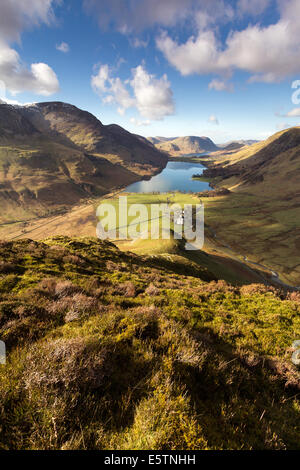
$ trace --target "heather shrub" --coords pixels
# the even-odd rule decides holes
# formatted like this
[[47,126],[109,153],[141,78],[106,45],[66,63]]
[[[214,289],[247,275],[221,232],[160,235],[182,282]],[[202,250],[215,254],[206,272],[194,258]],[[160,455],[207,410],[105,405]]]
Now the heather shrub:
[[276,288],[262,284],[248,284],[250,285],[245,285],[240,288],[240,290],[241,294],[245,296],[247,295],[262,294],[271,293],[276,295],[278,294],[278,290]]
[[151,296],[155,296],[159,295],[160,291],[159,288],[157,288],[152,282],[147,288],[145,291],[145,294]]
[[63,257],[62,261],[67,264],[83,265],[84,264],[84,260],[82,260],[79,256],[73,255],[67,255]]
[[224,293],[235,292],[236,288],[226,282],[227,281],[220,280],[216,281],[213,281],[206,283],[201,284],[198,289],[198,293],[201,294],[209,295],[217,293]]
[[[59,393],[69,389],[87,391],[103,386],[105,377],[109,376],[109,346],[96,342],[88,342],[82,338],[77,338],[67,339],[56,339],[33,347],[28,355],[24,373],[25,383],[25,388],[31,395],[36,390],[43,390],[43,395],[51,400],[52,398],[50,391],[55,390]],[[44,364],[48,362],[47,374],[44,371]]]
[[67,312],[65,316],[65,321],[67,322],[75,320],[91,314],[94,310],[97,304],[97,302],[93,297],[89,297],[80,293],[78,293],[69,298],[65,298],[65,307],[67,307]]
[[[291,362],[292,342],[300,338],[300,309],[297,293],[290,293],[284,298],[280,292],[263,285],[244,286],[240,289],[221,281],[206,282],[206,274],[182,274],[176,264],[120,252],[110,243],[88,238],[55,237],[42,243],[25,240],[0,243],[0,259],[12,265],[13,271],[1,276],[0,305],[0,338],[7,344],[7,364],[0,368],[0,449],[155,449],[159,450],[230,449],[299,449],[300,421],[299,388],[300,372]],[[73,256],[85,261],[79,264]],[[63,262],[65,256],[74,262]]]
[[300,292],[290,292],[289,294],[288,292],[287,298],[292,301],[297,303],[300,304]]
[[115,294],[124,296],[125,297],[135,297],[136,293],[136,288],[134,284],[132,282],[128,281],[127,282],[121,283],[116,286],[114,290]]
[[46,292],[53,296],[56,292],[57,283],[57,279],[55,278],[44,278],[46,279],[42,279],[37,285],[37,289],[39,289],[44,292]]
[[55,289],[55,295],[59,298],[73,294],[81,291],[81,290],[78,286],[74,285],[71,281],[65,280],[67,281],[60,281],[56,284]]

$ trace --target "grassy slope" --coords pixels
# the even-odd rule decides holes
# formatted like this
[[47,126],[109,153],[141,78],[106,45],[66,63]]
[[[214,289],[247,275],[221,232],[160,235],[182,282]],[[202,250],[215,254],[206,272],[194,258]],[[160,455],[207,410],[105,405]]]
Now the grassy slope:
[[[225,253],[224,250],[212,237],[209,230],[205,230],[205,243],[202,251],[186,251],[184,248],[184,241],[179,240],[175,240],[172,234],[173,225],[171,222],[171,238],[167,240],[162,239],[154,240],[150,238],[151,208],[151,204],[165,204],[169,201],[170,204],[179,204],[183,209],[185,204],[199,204],[201,199],[195,194],[186,194],[178,192],[166,194],[145,194],[131,193],[127,194],[127,202],[129,207],[133,204],[143,204],[147,209],[147,216],[143,218],[144,222],[136,228],[140,235],[148,234],[148,239],[139,238],[134,240],[116,240],[114,241],[122,251],[129,251],[139,254],[155,257],[175,260],[179,263],[186,264],[194,263],[204,267],[214,274],[217,279],[222,279],[234,284],[240,284],[252,282],[261,282],[262,278],[258,270],[250,270],[238,260],[233,257],[231,253]],[[107,201],[115,207],[117,223],[116,228],[118,232],[119,229],[119,200],[113,198]],[[127,219],[129,224],[135,217],[132,216]],[[158,223],[161,231],[161,217]]]
[[[212,235],[210,230],[206,227],[205,234],[205,242],[203,251],[188,252],[183,249],[183,243],[173,238],[169,240],[146,240],[140,239],[132,241],[125,241],[114,240],[118,247],[123,251],[129,251],[139,254],[148,254],[153,257],[168,259],[174,259],[183,264],[195,263],[208,269],[218,279],[224,279],[228,282],[235,284],[242,284],[263,281],[262,273],[267,280],[268,278],[260,269],[253,267],[249,268],[230,252],[223,247]],[[25,237],[38,240],[51,236],[61,235],[72,236],[95,236],[97,223],[96,210],[99,204],[104,201],[112,203],[116,208],[116,212],[118,217],[118,201],[115,193],[111,193],[110,198],[92,199],[83,204],[76,206],[70,210],[61,214],[57,214],[43,218],[37,218],[26,224],[22,222],[5,224],[0,227],[0,234],[3,239],[15,239]],[[168,198],[171,202],[196,204],[200,199],[195,195],[176,193],[174,197],[173,193],[168,195],[138,194],[128,194],[128,203],[144,203],[150,215],[150,203],[166,203]],[[206,199],[202,198],[207,207]]]
[[289,202],[276,201],[272,199],[264,200],[254,195],[238,193],[234,193],[220,198],[207,199],[205,204],[206,210],[206,220],[216,231],[223,241],[230,245],[235,252],[241,254],[278,272],[282,280],[289,284],[296,286],[300,285],[299,243],[300,233],[300,227],[297,208],[292,208]]
[[299,296],[293,293],[293,299],[281,299],[274,290],[255,285],[239,288],[231,288],[223,282],[205,282],[210,277],[206,271],[182,272],[182,266],[121,252],[112,244],[91,239],[73,239],[59,237],[42,242],[27,240],[0,243],[1,270],[0,337],[7,342],[8,364],[0,367],[0,449],[294,449],[300,449],[299,372],[291,365],[291,343],[300,336],[299,309]]
[[235,173],[235,175],[224,179],[220,177],[215,179],[215,185],[229,188],[233,192],[228,196],[217,198],[206,198],[205,202],[206,210],[206,220],[217,232],[219,236],[237,252],[247,256],[253,260],[271,267],[280,274],[281,279],[285,282],[296,286],[300,286],[300,262],[299,258],[300,222],[299,216],[300,196],[299,180],[300,176],[300,161],[299,157],[300,147],[298,143],[300,129],[295,128],[291,130],[277,133],[265,142],[261,142],[245,148],[239,152],[218,156],[215,162],[227,171]]
[[152,175],[154,169],[162,168],[166,162],[166,157],[160,152],[144,138],[130,133],[118,125],[104,125],[93,115],[74,106],[60,102],[46,103],[38,103],[34,108],[23,108],[22,112],[34,125],[40,131],[65,143],[95,155],[101,156],[114,163],[119,163],[127,169],[135,174],[142,175]]
[[0,179],[1,189],[0,193],[1,209],[0,221],[5,222],[30,219],[35,216],[45,215],[66,209],[84,199],[97,195],[105,194],[111,189],[113,179],[115,186],[122,185],[126,181],[134,182],[138,177],[118,164],[113,164],[102,157],[89,157],[79,150],[70,148],[58,143],[50,141],[45,138],[31,138],[29,144],[10,145],[0,146]]
[[0,202],[1,206],[0,223],[19,221],[27,221],[39,216],[45,216],[66,210],[84,200],[105,194],[112,190],[138,180],[143,176],[153,175],[166,164],[166,156],[159,152],[147,140],[131,134],[118,126],[103,126],[101,122],[92,115],[73,106],[62,103],[43,103],[28,107],[16,107],[0,104]]

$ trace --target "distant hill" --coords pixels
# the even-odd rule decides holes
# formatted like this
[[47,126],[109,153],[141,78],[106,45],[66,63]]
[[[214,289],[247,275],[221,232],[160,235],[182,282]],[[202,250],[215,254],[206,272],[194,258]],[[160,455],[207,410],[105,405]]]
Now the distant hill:
[[247,146],[252,145],[259,142],[258,140],[240,140],[236,141],[231,141],[224,144],[217,145],[223,150],[234,150],[244,147],[242,146]]
[[71,205],[90,197],[104,194],[117,187],[132,183],[145,176],[150,176],[161,170],[166,165],[167,157],[157,149],[145,138],[131,134],[124,129],[114,124],[105,126],[93,115],[74,106],[59,102],[47,102],[23,107],[0,104],[0,188],[1,220],[13,220],[36,216],[44,215]]
[[169,154],[173,156],[179,156],[187,154],[192,154],[215,151],[219,149],[210,138],[206,137],[190,136],[184,137],[167,138],[159,137],[149,137],[148,140],[155,145],[156,148]]
[[[206,171],[206,174],[222,176],[226,179],[226,186],[236,186],[236,190],[242,191],[244,187],[246,191],[253,190],[256,194],[259,190],[265,194],[269,194],[280,190],[280,194],[290,192],[294,190],[300,193],[299,180],[300,182],[300,127],[296,127],[276,133],[268,139],[240,149],[229,157],[225,154],[223,159],[219,159],[217,164],[212,168]],[[283,183],[288,181],[288,185]]]
[[179,137],[161,137],[158,136],[154,137],[149,137],[147,138],[151,143],[155,145],[160,143],[174,140],[178,138]]

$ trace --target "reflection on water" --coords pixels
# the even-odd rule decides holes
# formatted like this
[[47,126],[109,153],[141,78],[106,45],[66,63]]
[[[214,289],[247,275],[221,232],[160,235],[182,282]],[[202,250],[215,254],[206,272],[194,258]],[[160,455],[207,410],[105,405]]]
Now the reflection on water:
[[210,190],[209,183],[201,181],[192,180],[192,175],[197,174],[202,174],[204,166],[198,163],[170,161],[161,173],[151,178],[150,180],[137,182],[130,185],[125,189],[126,192],[145,193],[155,192],[184,191],[201,192],[199,191]]

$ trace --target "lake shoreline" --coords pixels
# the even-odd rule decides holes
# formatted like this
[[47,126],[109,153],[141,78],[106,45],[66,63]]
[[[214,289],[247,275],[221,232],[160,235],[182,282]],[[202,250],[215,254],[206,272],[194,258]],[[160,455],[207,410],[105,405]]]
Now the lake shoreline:
[[[155,192],[160,193],[166,193],[176,191],[198,193],[204,191],[210,191],[212,188],[209,181],[192,179],[195,173],[202,174],[207,167],[203,163],[203,156],[201,163],[198,159],[199,157],[181,157],[177,159],[170,159],[164,169],[160,173],[149,178],[144,178],[125,187],[123,191],[130,193],[151,193]],[[197,161],[193,160],[197,158]]]

